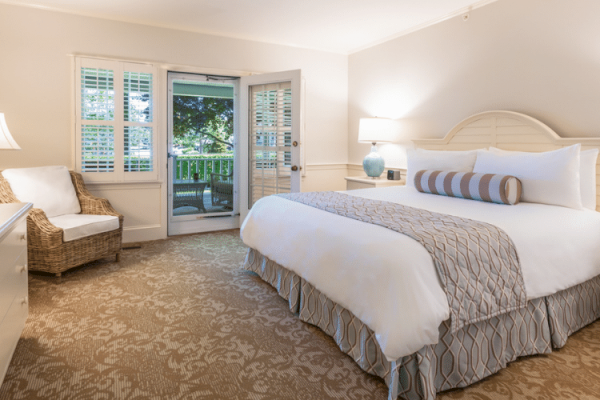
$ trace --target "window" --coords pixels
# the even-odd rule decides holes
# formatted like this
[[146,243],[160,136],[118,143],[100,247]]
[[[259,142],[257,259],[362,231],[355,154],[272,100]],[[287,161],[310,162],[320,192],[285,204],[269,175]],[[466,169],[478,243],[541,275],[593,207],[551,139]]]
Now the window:
[[108,181],[113,182],[157,179],[156,140],[157,124],[155,120],[156,72],[153,65],[77,57],[76,61],[77,147],[77,168],[89,181]]

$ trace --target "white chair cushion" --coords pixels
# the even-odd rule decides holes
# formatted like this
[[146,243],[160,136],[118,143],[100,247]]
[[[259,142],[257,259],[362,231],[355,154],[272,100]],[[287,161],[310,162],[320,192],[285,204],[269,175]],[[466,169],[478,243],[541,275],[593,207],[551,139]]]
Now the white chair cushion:
[[100,233],[108,232],[119,228],[119,219],[115,216],[99,215],[77,214],[68,214],[50,218],[49,221],[54,225],[64,230],[63,235],[63,240],[66,242],[75,240]]
[[80,204],[75,191],[68,169],[64,166],[49,166],[47,167],[25,168],[4,170],[2,173],[4,177],[8,182],[14,194],[19,201],[33,203],[33,207],[42,209],[48,218],[68,214],[76,214],[81,212]]

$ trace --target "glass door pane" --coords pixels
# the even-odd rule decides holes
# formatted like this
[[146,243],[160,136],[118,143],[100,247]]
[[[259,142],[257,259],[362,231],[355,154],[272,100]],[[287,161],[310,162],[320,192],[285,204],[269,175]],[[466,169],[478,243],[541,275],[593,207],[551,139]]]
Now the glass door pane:
[[207,231],[211,225],[219,226],[214,229],[222,229],[223,221],[215,225],[215,221],[203,220],[205,217],[232,217],[237,210],[235,206],[234,169],[235,165],[234,154],[235,139],[234,130],[235,121],[234,112],[234,103],[237,87],[237,78],[213,77],[205,75],[170,73],[169,78],[169,134],[170,161],[169,204],[169,234],[175,234]]
[[173,80],[173,153],[174,158],[173,197],[173,215],[212,214],[229,213],[233,212],[233,164],[234,160],[233,147],[233,108],[234,88],[232,83],[190,81],[186,80]]

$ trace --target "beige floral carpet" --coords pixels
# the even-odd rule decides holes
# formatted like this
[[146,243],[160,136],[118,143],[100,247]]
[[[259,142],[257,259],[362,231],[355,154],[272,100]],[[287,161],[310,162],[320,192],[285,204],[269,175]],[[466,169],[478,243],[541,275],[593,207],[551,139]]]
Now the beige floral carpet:
[[[240,269],[246,251],[236,230],[143,243],[142,248],[124,251],[121,262],[99,261],[66,273],[60,281],[53,277],[30,274],[30,315],[4,382],[0,389],[0,399],[258,399],[387,399],[387,389],[383,381],[361,371],[350,358],[339,352],[333,341],[316,328],[298,320],[271,287],[252,274]],[[505,370],[469,388],[440,394],[439,399],[600,399],[600,321],[571,336],[566,347],[548,356],[529,357],[513,363]]]

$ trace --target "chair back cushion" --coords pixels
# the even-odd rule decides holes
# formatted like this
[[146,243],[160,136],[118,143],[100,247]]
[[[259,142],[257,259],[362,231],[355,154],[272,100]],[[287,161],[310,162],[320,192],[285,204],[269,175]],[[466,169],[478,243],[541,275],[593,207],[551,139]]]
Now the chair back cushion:
[[9,169],[2,171],[4,177],[8,182],[15,196],[19,201],[33,203],[33,207],[42,209],[46,214],[48,218],[68,214],[77,214],[81,212],[81,207],[74,188],[69,171],[65,166],[50,166],[44,167]]

